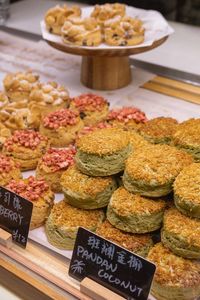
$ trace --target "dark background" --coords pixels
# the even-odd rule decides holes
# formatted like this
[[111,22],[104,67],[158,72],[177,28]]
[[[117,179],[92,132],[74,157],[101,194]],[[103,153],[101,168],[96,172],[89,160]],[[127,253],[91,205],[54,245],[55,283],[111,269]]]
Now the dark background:
[[[80,2],[87,3],[92,5],[96,4],[113,3],[118,2],[126,4],[140,8],[157,10],[161,12],[166,18],[166,19],[200,26],[200,0],[101,0],[97,1],[93,0],[78,0],[78,2]],[[15,0],[11,0],[11,3],[17,1]],[[40,4],[38,3],[41,0],[37,0],[37,4]],[[70,0],[75,2],[77,2],[74,0]]]

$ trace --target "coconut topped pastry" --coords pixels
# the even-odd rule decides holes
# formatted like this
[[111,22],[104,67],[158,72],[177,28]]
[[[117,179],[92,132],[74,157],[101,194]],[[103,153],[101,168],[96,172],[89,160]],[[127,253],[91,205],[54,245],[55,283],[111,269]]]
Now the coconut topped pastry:
[[88,175],[95,176],[107,176],[111,175],[116,174],[123,170],[125,161],[127,158],[130,151],[129,138],[127,134],[124,130],[117,128],[106,128],[93,131],[93,132],[83,136],[76,142],[78,151],[75,158],[78,169],[82,172]]
[[76,208],[70,205],[64,201],[60,201],[59,203],[55,204],[47,221],[45,225],[45,228],[48,240],[50,243],[58,248],[72,250],[74,245],[76,236],[79,226],[85,227],[87,230],[95,231],[97,227],[101,224],[105,216],[103,210],[99,209],[93,210],[85,210]]
[[31,91],[36,82],[39,80],[39,76],[34,74],[30,71],[26,71],[28,72],[24,72],[10,73],[6,75],[3,81],[4,86],[6,93],[10,100],[11,101],[17,101],[21,100],[28,99]]
[[200,129],[200,119],[189,119],[189,120],[182,122],[184,123],[179,124],[173,136],[173,144],[177,147],[182,149],[193,155],[194,159],[198,161],[199,159],[200,161],[200,133],[199,135]]
[[83,127],[83,123],[80,117],[78,112],[70,110],[71,109],[60,109],[60,110],[53,112],[50,113],[46,116],[43,119],[40,126],[40,132],[45,135],[50,139],[51,146],[56,147],[64,147],[68,145],[74,141],[76,137],[77,132]]
[[63,5],[57,5],[54,7],[49,9],[46,14],[45,17],[45,21],[47,29],[52,33],[60,35],[61,33],[61,29],[65,21],[70,18],[76,17],[80,17],[81,15],[81,9],[77,6],[68,6],[65,4]]
[[126,162],[125,171],[123,177],[124,186],[131,192],[138,193],[147,196],[158,197],[166,195],[170,193],[172,189],[172,185],[175,179],[184,167],[192,163],[193,159],[190,155],[182,151],[170,146],[166,145],[148,145],[138,149],[129,156]]
[[36,166],[39,158],[45,153],[48,146],[48,139],[44,136],[42,135],[38,132],[31,130],[18,130],[14,132],[14,133],[11,137],[6,140],[3,147],[3,151],[6,155],[11,156],[15,159],[15,161],[19,162],[21,170],[25,170],[34,169]]
[[148,234],[141,235],[128,233],[120,230],[115,227],[107,220],[105,220],[97,229],[96,233],[104,238],[109,240],[127,249],[128,250],[145,257],[148,253],[150,249],[153,245],[152,237]]
[[185,259],[174,254],[168,249],[164,247],[160,242],[151,249],[148,255],[147,259],[154,263],[156,266],[156,271],[154,276],[153,283],[151,291],[152,295],[159,299],[166,299],[173,300],[178,299],[182,300],[191,299],[196,299],[200,294],[200,264],[193,260]]
[[69,146],[71,147],[61,149],[51,148],[49,148],[45,154],[40,160],[38,163],[36,171],[36,177],[39,178],[45,178],[46,181],[54,192],[62,192],[62,188],[60,182],[61,177],[64,171],[74,163],[74,157],[76,153],[76,150],[74,146]]
[[189,216],[194,217],[200,218],[200,163],[194,163],[184,168],[177,177],[174,183],[174,195],[176,207],[183,213]]
[[131,151],[134,152],[136,149],[141,148],[145,146],[148,146],[149,144],[142,136],[133,130],[129,130],[131,131],[128,131],[128,133],[130,141],[131,149],[132,147]]
[[71,100],[70,107],[71,109],[75,109],[80,112],[80,116],[83,120],[84,124],[88,124],[90,125],[98,123],[103,121],[107,118],[109,104],[107,100],[104,98],[98,95],[92,94],[83,94],[81,95],[76,97]]
[[159,143],[164,144],[168,144],[171,142],[172,136],[175,132],[176,131],[178,122],[175,119],[167,117],[160,117],[149,120],[144,124],[142,124],[138,129],[140,134],[148,141],[155,144]]
[[26,179],[17,180],[13,180],[5,187],[8,189],[12,191],[30,201],[33,203],[33,209],[31,221],[31,229],[41,226],[45,221],[49,214],[52,206],[53,205],[54,195],[50,189],[47,183],[43,180],[37,180],[35,177],[31,176]]
[[146,114],[139,109],[135,107],[121,107],[123,108],[115,109],[111,110],[108,115],[107,120],[107,121],[115,126],[119,127],[123,127],[128,129],[131,128],[136,128],[138,123],[143,123],[147,121]]
[[138,233],[144,233],[153,231],[159,229],[161,226],[163,215],[166,205],[164,201],[159,199],[158,200],[154,200],[137,195],[129,192],[124,188],[120,186],[113,194],[110,200],[108,207],[107,213],[107,217],[110,223],[114,226],[122,230],[127,232]]
[[196,259],[200,259],[200,220],[196,218],[191,218],[184,215],[180,212],[174,207],[165,211],[164,218],[162,234],[162,240],[163,244],[173,252],[178,255],[187,258]]
[[13,159],[2,154],[0,154],[0,185],[3,186],[7,185],[12,179],[14,179],[16,180],[21,178],[22,176],[18,165]]
[[66,197],[65,198],[66,201],[73,206],[85,209],[94,209],[103,207],[107,206],[108,203],[113,192],[117,187],[115,180],[111,177],[92,177],[82,173],[74,166],[72,166],[66,170],[63,174],[61,178],[61,183],[63,191]]

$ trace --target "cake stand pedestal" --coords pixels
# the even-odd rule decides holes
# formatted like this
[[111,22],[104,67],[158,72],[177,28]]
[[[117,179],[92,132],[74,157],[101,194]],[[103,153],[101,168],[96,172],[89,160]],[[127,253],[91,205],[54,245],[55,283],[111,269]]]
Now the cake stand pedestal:
[[130,83],[132,79],[129,58],[130,55],[137,54],[154,49],[164,43],[169,36],[163,38],[156,41],[150,46],[133,48],[129,47],[112,48],[108,48],[96,47],[93,49],[85,47],[81,47],[53,42],[46,39],[46,42],[53,47],[59,50],[64,52],[82,56],[81,77],[81,82],[89,88],[99,90],[113,90],[121,88],[126,86]]

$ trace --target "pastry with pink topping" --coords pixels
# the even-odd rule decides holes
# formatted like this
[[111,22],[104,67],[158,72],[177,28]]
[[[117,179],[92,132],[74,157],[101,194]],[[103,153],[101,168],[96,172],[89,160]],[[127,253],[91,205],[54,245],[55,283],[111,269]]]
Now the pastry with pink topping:
[[115,109],[111,110],[108,115],[107,120],[108,122],[114,126],[127,129],[136,129],[139,123],[145,123],[147,120],[147,118],[144,112],[143,112],[139,109],[135,107],[121,107],[123,108]]
[[47,183],[43,180],[39,180],[32,176],[31,176],[26,179],[16,180],[11,180],[9,184],[5,187],[10,190],[33,203],[33,208],[30,229],[33,229],[39,227],[44,224],[46,220],[50,213],[52,206],[53,206],[54,196],[53,192],[50,189]]
[[108,101],[101,96],[100,95],[90,94],[80,94],[82,95],[76,97],[72,99],[70,106],[70,108],[79,112],[82,119],[85,125],[91,125],[104,121],[108,115],[109,105]]
[[72,143],[75,140],[77,132],[83,127],[83,123],[77,111],[73,111],[69,109],[61,109],[50,113],[42,119],[40,127],[40,131],[41,133],[49,138],[51,146],[54,147],[65,147]]
[[64,171],[66,171],[74,162],[74,157],[76,153],[76,150],[74,146],[69,146],[71,147],[61,149],[53,148],[49,148],[45,154],[40,160],[37,167],[36,172],[36,178],[41,179],[39,178],[44,178],[50,187],[52,191],[57,192],[62,192],[62,188],[60,182],[61,177]]
[[106,122],[100,122],[100,123],[93,125],[89,126],[88,124],[88,126],[84,126],[78,133],[76,139],[76,143],[78,140],[78,139],[85,135],[86,135],[96,130],[107,128],[111,128],[112,126],[112,125]]
[[19,162],[20,169],[23,171],[35,169],[37,165],[38,161],[43,155],[46,151],[49,145],[48,139],[40,133],[33,130],[16,130],[11,137],[7,138],[4,144],[2,152],[8,156],[12,157],[18,164]]
[[18,165],[12,158],[5,156],[7,155],[0,154],[0,186],[5,186],[13,179],[17,180],[18,179],[22,178],[22,177],[19,166]]

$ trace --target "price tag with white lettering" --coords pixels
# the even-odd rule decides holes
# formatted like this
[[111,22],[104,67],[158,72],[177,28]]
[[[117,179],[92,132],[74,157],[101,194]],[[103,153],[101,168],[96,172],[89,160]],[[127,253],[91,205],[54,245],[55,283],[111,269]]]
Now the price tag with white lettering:
[[0,186],[0,227],[5,230],[11,233],[13,242],[17,243],[24,248],[26,247],[28,237],[29,229],[32,213],[33,203],[10,191]]
[[74,278],[80,281],[87,277],[101,284],[102,285],[127,299],[131,300],[135,299],[146,300],[148,297],[156,267],[155,265],[139,256],[85,229],[80,227],[77,236],[69,270],[69,275]]

